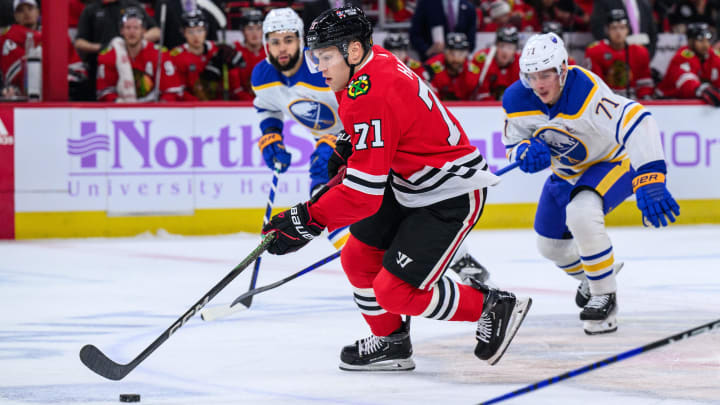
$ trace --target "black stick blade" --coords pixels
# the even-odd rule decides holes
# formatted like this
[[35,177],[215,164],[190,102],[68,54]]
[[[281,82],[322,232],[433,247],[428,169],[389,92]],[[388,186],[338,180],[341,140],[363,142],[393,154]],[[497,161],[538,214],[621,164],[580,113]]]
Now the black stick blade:
[[90,344],[83,346],[80,352],[80,359],[88,368],[99,375],[108,379],[117,381],[122,379],[134,368],[129,365],[122,365],[117,363],[110,359],[95,346]]

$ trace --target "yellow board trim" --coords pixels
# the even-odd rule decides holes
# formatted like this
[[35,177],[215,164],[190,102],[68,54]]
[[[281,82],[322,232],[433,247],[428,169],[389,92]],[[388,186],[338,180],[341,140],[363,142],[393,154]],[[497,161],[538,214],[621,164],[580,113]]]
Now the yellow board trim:
[[[45,238],[132,236],[148,232],[156,232],[161,229],[173,234],[192,235],[217,234],[243,232],[259,233],[265,208],[246,208],[242,209],[206,209],[196,210],[194,215],[178,216],[115,216],[109,217],[102,211],[15,213],[16,239]],[[533,203],[509,203],[507,204],[489,204],[484,207],[483,214],[475,228],[476,230],[491,229],[511,229],[532,228],[537,204]],[[704,200],[679,200],[681,214],[674,225],[720,224],[720,199],[708,199]],[[640,213],[634,201],[626,201],[614,209],[606,218],[606,225],[611,226],[642,226]],[[288,208],[275,208],[274,213],[279,212]]]
[[643,107],[641,104],[636,104],[636,105],[631,108],[631,109],[625,117],[622,124],[622,128],[624,129],[628,123]]
[[606,176],[599,182],[595,189],[600,195],[604,196],[607,192],[618,180],[622,176],[629,171],[630,165],[629,159],[626,159],[619,165],[610,170]]
[[611,256],[607,259],[601,262],[591,265],[589,265],[583,264],[584,271],[589,272],[595,272],[603,270],[611,267],[614,263],[614,256],[612,253]]

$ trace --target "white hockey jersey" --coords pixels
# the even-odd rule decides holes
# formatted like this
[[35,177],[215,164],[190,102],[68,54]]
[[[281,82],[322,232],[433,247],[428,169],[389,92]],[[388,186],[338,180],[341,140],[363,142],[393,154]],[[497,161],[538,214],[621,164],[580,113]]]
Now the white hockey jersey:
[[252,88],[256,95],[254,105],[260,116],[260,126],[263,132],[268,128],[276,128],[282,130],[284,115],[291,118],[311,131],[316,137],[326,134],[334,135],[342,129],[342,124],[337,113],[338,105],[336,96],[326,84],[321,72],[314,74],[309,71],[306,63],[302,63],[300,69],[292,77],[287,77],[274,68],[267,60],[263,60],[254,67],[251,78]]
[[522,141],[538,135],[549,145],[552,157],[552,169],[555,174],[573,184],[587,168],[598,162],[616,162],[628,159],[635,170],[649,162],[665,159],[657,125],[650,112],[638,103],[614,93],[598,76],[578,66],[570,66],[565,84],[558,102],[550,107],[543,103],[531,89],[527,88],[518,80],[505,91],[502,102],[505,115],[505,123],[502,139],[511,162],[515,160],[515,147]]

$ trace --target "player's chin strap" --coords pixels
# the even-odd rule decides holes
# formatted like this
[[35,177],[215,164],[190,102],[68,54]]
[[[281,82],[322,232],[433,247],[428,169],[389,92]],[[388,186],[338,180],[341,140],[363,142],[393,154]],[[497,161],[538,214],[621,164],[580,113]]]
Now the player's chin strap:
[[[372,46],[368,47],[366,47],[364,43],[363,46],[363,55],[359,63],[354,64],[350,64],[348,60],[348,53],[347,51],[343,52],[345,62],[350,68],[349,76],[348,79],[348,83],[350,82],[355,72],[356,67],[364,62]],[[349,47],[349,44],[347,44],[346,47]]]

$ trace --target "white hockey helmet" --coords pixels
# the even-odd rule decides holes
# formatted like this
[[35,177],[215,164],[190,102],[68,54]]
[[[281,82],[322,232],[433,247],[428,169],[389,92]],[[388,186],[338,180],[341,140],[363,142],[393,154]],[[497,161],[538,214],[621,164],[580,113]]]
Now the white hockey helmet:
[[554,33],[548,33],[544,34],[536,34],[529,38],[522,51],[519,61],[521,75],[521,81],[525,87],[531,88],[527,74],[542,71],[549,69],[555,69],[560,76],[562,86],[565,79],[562,74],[562,68],[563,64],[567,65],[568,58],[568,54],[563,41],[559,36]]
[[266,16],[262,24],[263,34],[263,44],[267,54],[267,34],[274,32],[297,32],[300,42],[300,52],[304,49],[303,41],[304,29],[303,21],[292,8],[287,7],[283,8],[272,9]]

